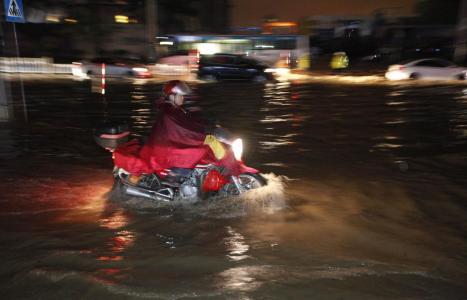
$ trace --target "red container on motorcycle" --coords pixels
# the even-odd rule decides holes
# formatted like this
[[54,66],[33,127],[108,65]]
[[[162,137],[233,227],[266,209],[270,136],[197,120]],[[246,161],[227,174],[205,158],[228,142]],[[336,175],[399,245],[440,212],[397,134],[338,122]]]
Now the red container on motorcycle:
[[201,187],[203,192],[216,191],[218,191],[228,182],[224,176],[217,170],[214,169],[209,171],[207,175],[205,177]]
[[94,138],[97,144],[104,148],[109,150],[113,150],[122,144],[128,142],[130,136],[130,132],[126,124],[113,124],[105,124],[98,128],[94,130]]

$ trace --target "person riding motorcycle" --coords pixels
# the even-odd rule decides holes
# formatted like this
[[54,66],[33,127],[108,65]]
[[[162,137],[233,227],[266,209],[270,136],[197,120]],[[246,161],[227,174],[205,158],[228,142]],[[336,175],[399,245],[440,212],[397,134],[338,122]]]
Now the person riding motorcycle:
[[108,127],[96,130],[95,138],[99,145],[111,151],[114,164],[113,174],[115,179],[116,191],[122,191],[127,195],[148,198],[152,200],[169,201],[179,200],[189,202],[216,196],[239,195],[244,192],[267,184],[266,180],[260,175],[258,170],[245,165],[242,159],[243,143],[241,138],[236,138],[225,129],[219,126],[211,127],[192,113],[183,108],[184,96],[191,92],[184,82],[176,80],[167,82],[163,87],[163,97],[158,104],[158,114],[149,137],[146,142],[136,139],[128,141],[131,133],[126,126],[121,125]]
[[224,159],[227,155],[223,145],[213,136],[207,132],[208,124],[201,120],[183,108],[184,101],[184,97],[192,91],[183,81],[173,80],[164,84],[162,91],[163,97],[158,105],[159,114],[152,128],[149,138],[139,151],[136,158],[125,158],[128,171],[133,175],[131,179],[136,182],[142,173],[149,173],[174,168],[192,168],[198,163],[205,161],[216,161]]
[[140,156],[147,161],[153,169],[159,170],[173,167],[182,168],[191,168],[204,157],[209,154],[210,146],[218,159],[223,157],[222,150],[213,138],[206,133],[207,124],[183,108],[185,94],[188,95],[191,91],[187,85],[183,82],[178,80],[172,80],[163,85],[163,91],[164,97],[162,103],[159,104],[159,115],[153,127],[148,140],[140,152]]

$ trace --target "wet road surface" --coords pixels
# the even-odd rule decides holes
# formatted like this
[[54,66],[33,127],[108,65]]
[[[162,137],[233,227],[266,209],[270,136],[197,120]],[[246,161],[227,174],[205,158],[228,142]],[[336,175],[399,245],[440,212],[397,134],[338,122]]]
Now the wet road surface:
[[[109,199],[112,183],[110,154],[93,143],[92,130],[102,119],[128,122],[137,136],[145,136],[149,131],[155,114],[153,102],[159,95],[160,85],[141,81],[110,83],[105,99],[90,92],[89,81],[26,81],[29,122],[0,123],[0,184],[2,209],[0,213],[0,250],[3,260],[0,270],[2,299],[36,298],[59,299],[201,299],[465,299],[467,295],[467,161],[467,86],[457,84],[394,84],[307,82],[191,84],[195,93],[187,105],[241,135],[245,142],[245,159],[248,164],[263,171],[271,181],[267,199],[258,194],[241,200],[240,205],[213,210],[201,206],[167,209],[125,205]],[[16,114],[21,115],[21,107],[16,106]]]

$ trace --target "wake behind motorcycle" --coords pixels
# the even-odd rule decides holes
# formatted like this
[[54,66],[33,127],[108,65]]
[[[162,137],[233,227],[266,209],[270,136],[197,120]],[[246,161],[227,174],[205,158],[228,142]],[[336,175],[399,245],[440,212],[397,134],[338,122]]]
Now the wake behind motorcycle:
[[236,139],[225,129],[218,127],[211,132],[227,151],[231,153],[234,171],[218,161],[201,161],[192,168],[173,168],[144,173],[135,181],[129,170],[132,164],[142,163],[138,155],[143,143],[137,139],[130,140],[131,133],[127,125],[119,124],[108,124],[95,130],[94,139],[100,146],[112,152],[112,156],[114,163],[113,175],[115,179],[115,187],[126,195],[146,198],[154,201],[195,203],[200,200],[215,197],[237,196],[249,190],[267,185],[266,179],[260,175],[258,170],[246,166],[242,161],[243,143],[241,139]]

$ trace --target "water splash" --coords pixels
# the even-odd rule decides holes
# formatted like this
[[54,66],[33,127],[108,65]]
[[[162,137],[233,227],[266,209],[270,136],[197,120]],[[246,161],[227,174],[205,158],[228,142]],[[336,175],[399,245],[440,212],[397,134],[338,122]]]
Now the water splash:
[[138,211],[147,212],[154,209],[158,214],[184,214],[193,216],[203,216],[213,218],[232,218],[256,213],[271,214],[287,207],[287,202],[285,194],[286,178],[271,173],[262,175],[268,182],[267,186],[248,191],[238,196],[226,197],[214,197],[207,200],[200,200],[195,203],[185,203],[178,201],[168,202],[158,201],[154,201],[142,198],[134,197],[127,195],[114,195],[121,192],[113,190],[109,194],[109,198],[120,203],[124,206],[130,209],[135,209]]
[[257,189],[251,190],[239,196],[235,196],[226,198],[218,198],[211,199],[207,205],[203,207],[199,205],[193,207],[189,210],[202,215],[217,218],[231,218],[255,214],[272,214],[287,207],[286,197],[284,192],[285,188],[285,178],[281,176],[277,176],[271,173],[262,175],[268,180],[268,185]]

